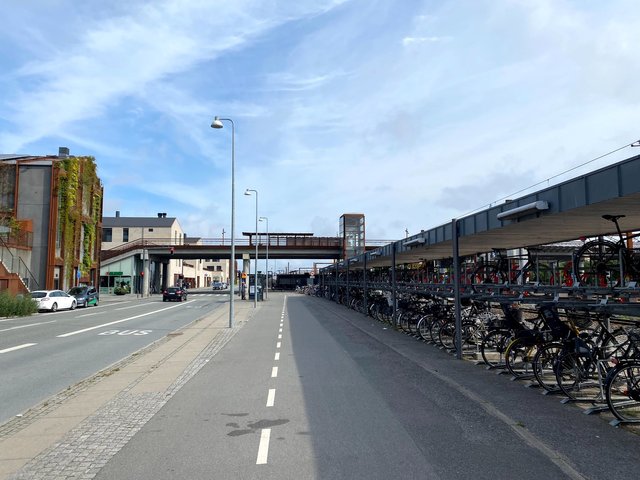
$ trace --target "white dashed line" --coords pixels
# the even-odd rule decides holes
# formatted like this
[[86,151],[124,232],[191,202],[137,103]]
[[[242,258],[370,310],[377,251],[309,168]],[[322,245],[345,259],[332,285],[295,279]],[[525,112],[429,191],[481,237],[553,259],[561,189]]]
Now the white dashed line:
[[274,359],[275,361],[279,361],[280,357],[280,352],[276,352],[275,355]]
[[260,439],[256,464],[266,464],[267,462],[269,446],[270,437],[271,429],[262,429]]
[[278,337],[278,339],[282,339],[282,334],[279,334]]
[[275,394],[276,390],[274,389],[269,389],[268,393],[267,404],[266,402],[266,407],[272,407],[274,406],[275,398]]
[[272,378],[276,378],[278,374],[278,367],[273,367],[272,370],[271,378],[272,376]]
[[25,328],[35,326],[56,322],[56,320],[51,320],[53,321],[42,322],[24,325],[21,325],[12,327],[5,329],[0,330],[0,332],[10,331],[13,330]]
[[276,344],[276,348],[279,348],[277,349],[281,348],[281,342],[277,342]]
[[24,344],[13,347],[8,348],[1,350],[0,349],[0,354],[2,353],[6,353],[14,351],[32,346],[37,345],[37,343],[26,343],[28,344]]

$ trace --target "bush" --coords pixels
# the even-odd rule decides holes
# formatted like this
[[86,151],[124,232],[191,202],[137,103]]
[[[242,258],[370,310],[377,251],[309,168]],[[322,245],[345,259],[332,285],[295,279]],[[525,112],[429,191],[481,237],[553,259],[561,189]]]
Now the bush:
[[0,316],[3,317],[27,316],[37,312],[37,304],[32,300],[30,295],[23,295],[21,294],[14,297],[6,291],[0,292]]

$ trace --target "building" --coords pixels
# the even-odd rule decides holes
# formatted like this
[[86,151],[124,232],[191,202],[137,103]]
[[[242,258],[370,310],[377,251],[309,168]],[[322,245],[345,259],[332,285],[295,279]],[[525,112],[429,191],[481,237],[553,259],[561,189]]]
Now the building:
[[[151,243],[158,243],[176,245],[181,245],[185,243],[186,235],[176,217],[167,217],[167,213],[158,213],[156,217],[122,217],[118,210],[113,217],[103,217],[102,228],[102,259],[99,284],[101,293],[112,293],[116,287],[120,287],[131,293],[142,293],[143,251],[143,245]],[[187,261],[173,259],[165,263],[150,262],[149,287],[151,292],[158,291],[167,286],[181,284]]]
[[[126,292],[143,294],[143,265],[144,245],[156,244],[171,245],[202,245],[203,239],[199,237],[187,237],[176,217],[167,217],[167,213],[158,213],[156,217],[122,217],[118,211],[114,217],[103,217],[100,281],[100,293],[113,293],[116,288],[122,288]],[[173,259],[160,261],[149,260],[149,288],[151,293],[160,291],[167,286],[187,284],[190,288],[210,287],[214,281],[228,282],[228,261],[216,259]]]
[[78,284],[94,284],[98,281],[100,242],[99,232],[102,220],[103,187],[97,175],[95,158],[87,156],[70,156],[68,148],[60,147],[58,155],[35,156],[27,155],[0,155],[0,246],[2,262],[0,269],[0,290],[7,290],[15,294],[40,289],[66,289]]

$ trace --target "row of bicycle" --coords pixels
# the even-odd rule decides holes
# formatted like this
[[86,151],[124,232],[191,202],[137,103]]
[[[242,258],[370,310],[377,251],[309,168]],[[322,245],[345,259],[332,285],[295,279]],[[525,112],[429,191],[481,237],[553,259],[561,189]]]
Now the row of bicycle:
[[[564,395],[569,401],[590,403],[594,412],[610,410],[617,419],[617,423],[640,423],[640,319],[622,318],[573,307],[563,306],[561,302],[548,301],[534,304],[472,300],[468,299],[461,308],[460,337],[461,351],[464,356],[480,359],[491,369],[502,369],[518,379],[527,380],[551,394]],[[366,302],[361,289],[327,289],[315,288],[303,293],[320,295],[346,305],[417,338],[453,352],[457,352],[455,308],[449,299],[431,295],[405,295],[398,298],[395,310],[389,292],[379,291],[368,291]]]

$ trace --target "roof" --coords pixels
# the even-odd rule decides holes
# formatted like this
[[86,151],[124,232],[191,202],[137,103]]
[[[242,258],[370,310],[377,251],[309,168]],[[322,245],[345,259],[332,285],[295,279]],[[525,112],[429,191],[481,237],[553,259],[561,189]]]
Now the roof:
[[155,217],[102,217],[102,226],[107,228],[112,227],[127,227],[131,228],[140,227],[148,227],[169,228],[178,220],[174,217],[161,217],[163,218]]

